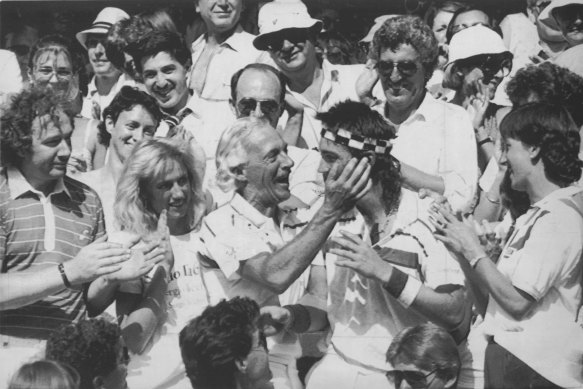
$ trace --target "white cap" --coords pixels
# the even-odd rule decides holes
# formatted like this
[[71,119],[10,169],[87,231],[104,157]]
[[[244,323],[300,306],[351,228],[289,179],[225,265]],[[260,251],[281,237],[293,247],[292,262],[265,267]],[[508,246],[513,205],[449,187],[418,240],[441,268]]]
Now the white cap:
[[365,37],[360,40],[360,42],[370,42],[373,40],[375,33],[379,30],[386,20],[397,16],[399,15],[382,15],[374,19],[374,24],[370,29],[368,33]]
[[273,34],[286,29],[312,29],[317,33],[321,31],[323,24],[321,20],[311,18],[304,3],[298,0],[276,0],[266,4],[259,10],[258,19],[258,25],[260,33],[253,41],[254,46],[260,50],[268,50],[267,46],[270,36]]
[[550,4],[541,12],[539,16],[539,20],[549,25],[558,29],[558,25],[556,20],[553,14],[553,10],[570,5],[574,5],[576,4],[583,5],[583,0],[552,0]]
[[90,28],[80,32],[76,34],[76,38],[85,49],[87,49],[86,44],[87,34],[107,34],[112,26],[121,20],[125,19],[129,19],[129,15],[124,11],[118,8],[112,7],[106,7],[99,13]]
[[481,25],[476,25],[462,30],[453,35],[449,45],[449,57],[446,66],[448,66],[455,61],[464,59],[483,54],[498,54],[508,52],[501,37],[496,32],[489,28]]

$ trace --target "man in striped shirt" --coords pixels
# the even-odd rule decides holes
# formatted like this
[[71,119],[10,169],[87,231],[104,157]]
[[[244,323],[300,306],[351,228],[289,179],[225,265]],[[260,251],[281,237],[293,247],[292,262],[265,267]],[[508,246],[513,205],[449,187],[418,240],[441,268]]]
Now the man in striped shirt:
[[0,346],[0,363],[3,374],[9,374],[10,369],[41,350],[50,333],[61,325],[80,320],[89,313],[98,313],[118,281],[117,277],[107,276],[121,269],[121,264],[130,258],[130,249],[106,242],[102,205],[96,193],[84,184],[65,176],[67,162],[71,152],[72,116],[51,90],[32,89],[20,92],[1,117],[2,165],[0,172]]

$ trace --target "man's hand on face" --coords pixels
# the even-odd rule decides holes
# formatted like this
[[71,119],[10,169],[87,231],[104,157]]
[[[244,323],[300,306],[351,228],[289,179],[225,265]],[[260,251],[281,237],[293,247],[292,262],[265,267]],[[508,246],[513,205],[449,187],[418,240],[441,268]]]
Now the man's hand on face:
[[370,178],[371,166],[367,158],[362,158],[359,162],[356,158],[352,158],[343,168],[337,160],[333,165],[329,173],[325,183],[325,199],[323,207],[330,212],[342,214],[354,207],[355,203],[366,194],[372,185]]

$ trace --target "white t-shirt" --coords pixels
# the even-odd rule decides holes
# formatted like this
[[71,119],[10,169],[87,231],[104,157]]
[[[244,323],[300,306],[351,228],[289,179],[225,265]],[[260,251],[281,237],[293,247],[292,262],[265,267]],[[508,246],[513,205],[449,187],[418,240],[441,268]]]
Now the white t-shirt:
[[[191,388],[190,382],[186,376],[178,344],[178,334],[190,320],[200,315],[207,306],[215,304],[226,297],[221,285],[217,280],[214,272],[208,272],[200,266],[196,254],[201,243],[197,232],[192,232],[188,234],[177,236],[171,236],[170,240],[174,257],[174,262],[166,294],[167,309],[167,320],[156,331],[146,349],[141,355],[132,355],[129,363],[127,380],[129,388],[149,388],[153,389],[164,388]],[[139,280],[126,283],[120,288],[121,292],[140,294],[144,292],[148,282],[148,276]]]

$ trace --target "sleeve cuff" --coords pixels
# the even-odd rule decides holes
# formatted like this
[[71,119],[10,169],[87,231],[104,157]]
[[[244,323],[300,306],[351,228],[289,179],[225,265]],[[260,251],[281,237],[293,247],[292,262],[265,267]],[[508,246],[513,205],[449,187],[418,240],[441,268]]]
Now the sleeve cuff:
[[409,276],[406,284],[403,290],[399,296],[398,301],[406,307],[408,308],[413,302],[417,296],[422,286],[422,282],[413,277]]

